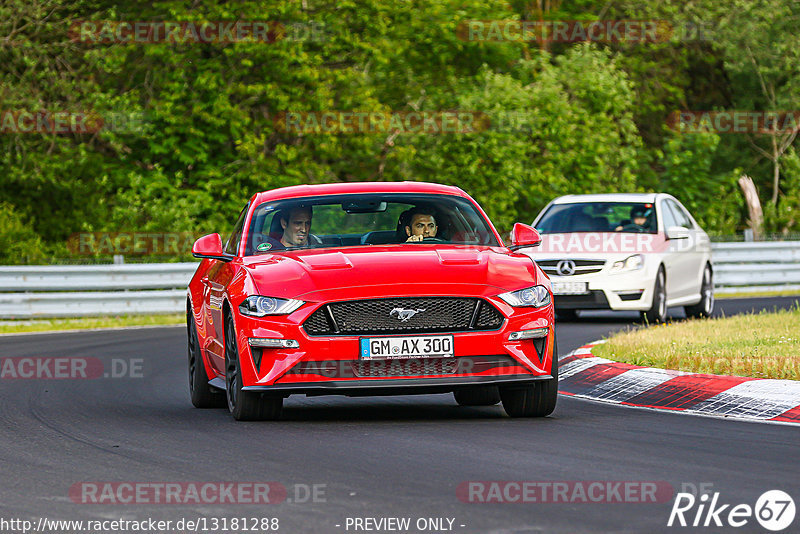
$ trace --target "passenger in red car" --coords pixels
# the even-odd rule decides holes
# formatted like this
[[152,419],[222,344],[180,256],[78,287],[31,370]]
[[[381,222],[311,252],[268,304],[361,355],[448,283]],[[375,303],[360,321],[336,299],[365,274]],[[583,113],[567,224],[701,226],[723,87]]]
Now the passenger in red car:
[[405,228],[408,237],[407,242],[418,242],[427,237],[436,237],[438,229],[434,213],[426,210],[417,208],[411,211],[409,224]]

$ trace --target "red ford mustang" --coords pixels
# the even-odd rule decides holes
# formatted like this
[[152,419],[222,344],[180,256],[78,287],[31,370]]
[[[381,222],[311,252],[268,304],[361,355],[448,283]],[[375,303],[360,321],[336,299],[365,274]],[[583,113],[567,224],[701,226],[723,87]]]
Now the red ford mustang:
[[193,255],[203,259],[189,285],[187,305],[191,402],[198,408],[227,406],[237,420],[278,419],[285,398],[292,394],[386,395],[452,392],[458,405],[502,405],[510,416],[545,416],[553,412],[557,397],[557,366],[551,284],[548,278],[530,258],[515,251],[538,244],[539,234],[530,226],[515,224],[511,246],[506,246],[478,204],[459,188],[418,182],[396,183],[346,183],[289,187],[255,194],[241,212],[225,244],[218,233],[202,237],[193,246]]

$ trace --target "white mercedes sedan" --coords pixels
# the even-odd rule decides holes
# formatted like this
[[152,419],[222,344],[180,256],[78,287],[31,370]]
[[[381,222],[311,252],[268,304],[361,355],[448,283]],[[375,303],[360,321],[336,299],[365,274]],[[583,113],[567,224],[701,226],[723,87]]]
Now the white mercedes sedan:
[[640,311],[646,322],[655,323],[666,321],[668,307],[683,306],[688,317],[709,317],[714,307],[713,270],[709,237],[681,203],[671,195],[663,193],[564,195],[549,203],[531,224],[541,233],[542,241],[540,247],[525,252],[551,277],[556,311],[561,319],[576,319],[580,310],[597,310]]

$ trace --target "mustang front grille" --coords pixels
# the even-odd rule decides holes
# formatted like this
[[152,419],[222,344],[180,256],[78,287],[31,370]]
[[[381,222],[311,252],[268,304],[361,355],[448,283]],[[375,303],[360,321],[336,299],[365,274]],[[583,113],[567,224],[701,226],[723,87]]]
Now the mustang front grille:
[[404,298],[373,299],[330,303],[318,308],[304,323],[304,327],[309,336],[336,336],[401,334],[408,333],[417,334],[447,332],[464,332],[478,330],[496,330],[503,324],[504,316],[488,302],[479,298],[441,297],[409,297]]

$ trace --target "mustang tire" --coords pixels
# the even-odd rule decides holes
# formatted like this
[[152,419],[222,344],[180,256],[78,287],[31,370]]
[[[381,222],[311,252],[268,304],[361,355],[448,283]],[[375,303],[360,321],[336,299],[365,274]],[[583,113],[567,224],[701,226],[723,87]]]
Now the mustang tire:
[[558,387],[558,356],[557,345],[554,341],[553,358],[551,373],[552,379],[540,381],[531,386],[523,388],[499,388],[500,395],[504,409],[510,417],[544,417],[551,414],[556,408]]
[[266,396],[262,394],[242,390],[242,384],[239,363],[239,357],[234,322],[229,312],[225,319],[225,333],[224,337],[226,376],[226,393],[228,408],[235,419],[241,421],[274,420],[279,418],[282,410],[283,398]]

